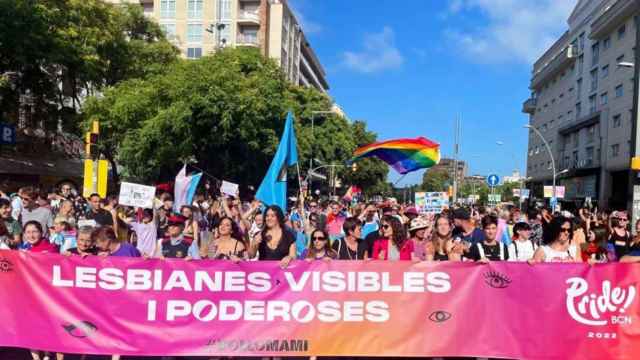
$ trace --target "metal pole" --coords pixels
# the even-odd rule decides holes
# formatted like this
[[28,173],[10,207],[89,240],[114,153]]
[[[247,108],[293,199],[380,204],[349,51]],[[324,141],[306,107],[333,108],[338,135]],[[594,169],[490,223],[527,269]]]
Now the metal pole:
[[[541,133],[533,126],[529,125],[525,125],[525,126],[535,132],[542,141],[546,148],[549,155],[551,159],[552,169],[553,174],[552,181],[552,196],[550,202],[551,203],[556,202],[554,201],[556,194],[556,170],[554,157],[551,149],[548,143]],[[552,211],[554,210],[553,208]]]
[[[634,91],[632,115],[632,129],[631,144],[632,154],[629,155],[633,158],[640,156],[640,133],[638,127],[638,122],[640,119],[640,108],[639,104],[640,100],[640,25],[636,23],[636,32],[634,62]],[[638,173],[630,167],[629,172],[629,187],[631,196],[628,196],[629,201],[627,206],[631,211],[631,226],[634,230],[635,224],[640,215],[640,181],[638,178]],[[640,1],[636,0],[636,9],[640,7]]]

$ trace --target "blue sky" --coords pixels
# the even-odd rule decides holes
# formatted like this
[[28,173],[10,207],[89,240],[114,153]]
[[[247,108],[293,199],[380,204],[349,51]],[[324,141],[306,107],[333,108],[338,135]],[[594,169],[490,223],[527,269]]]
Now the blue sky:
[[[469,162],[470,173],[485,175],[493,171],[504,176],[516,168],[525,171],[527,132],[522,126],[529,120],[521,111],[521,105],[528,96],[531,65],[544,50],[567,29],[566,21],[575,4],[575,0],[338,0],[289,0],[308,38],[326,70],[331,88],[330,94],[352,119],[366,120],[369,128],[378,133],[379,139],[424,136],[440,143],[443,157],[453,154],[453,135],[455,118],[460,116],[463,124],[461,158]],[[422,171],[406,176],[398,185],[421,182]],[[399,177],[392,169],[390,179],[395,181]]]

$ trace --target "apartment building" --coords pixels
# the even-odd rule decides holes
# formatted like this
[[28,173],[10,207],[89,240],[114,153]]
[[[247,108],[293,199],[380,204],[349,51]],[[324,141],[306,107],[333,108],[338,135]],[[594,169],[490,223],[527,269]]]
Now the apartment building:
[[433,172],[442,171],[447,172],[452,178],[454,174],[454,169],[456,169],[457,164],[457,169],[456,173],[458,182],[462,183],[465,178],[467,174],[468,167],[466,162],[462,160],[455,160],[451,158],[442,158],[439,163],[433,166],[429,171]]
[[[568,20],[568,29],[534,64],[530,83],[531,97],[523,103],[523,112],[529,114],[529,124],[539,130],[550,146],[555,162],[559,185],[565,186],[565,201],[579,204],[588,198],[598,202],[601,207],[626,207],[631,147],[633,93],[634,89],[633,68],[618,64],[634,61],[635,40],[637,17],[636,2],[632,0],[579,0]],[[535,197],[542,198],[543,185],[551,185],[553,175],[551,159],[544,144],[534,131],[530,129],[528,137],[527,176],[532,178],[531,187]]]
[[184,57],[194,59],[228,46],[249,46],[259,48],[264,55],[272,58],[280,64],[288,79],[295,84],[313,87],[326,93],[329,88],[324,69],[310,45],[298,21],[285,0],[104,0],[113,3],[138,3],[143,7],[145,14],[156,19],[169,38],[181,51]]

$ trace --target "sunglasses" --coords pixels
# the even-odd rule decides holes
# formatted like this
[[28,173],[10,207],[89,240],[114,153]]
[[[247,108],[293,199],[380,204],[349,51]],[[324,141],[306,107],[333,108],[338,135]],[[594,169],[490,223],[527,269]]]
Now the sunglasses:
[[314,237],[313,240],[316,241],[324,241],[327,239],[324,237]]
[[568,233],[572,230],[569,228],[561,228],[561,232],[565,232]]
[[389,229],[390,227],[390,225],[386,224],[382,225],[382,228],[385,229]]

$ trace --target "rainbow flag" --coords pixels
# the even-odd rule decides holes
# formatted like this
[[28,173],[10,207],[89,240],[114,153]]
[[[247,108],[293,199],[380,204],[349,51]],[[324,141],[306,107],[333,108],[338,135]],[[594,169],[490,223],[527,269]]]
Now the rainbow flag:
[[405,174],[420,169],[429,168],[437,164],[440,160],[440,155],[439,144],[431,141],[423,137],[419,137],[414,139],[398,139],[370,144],[356,149],[352,162],[365,157],[376,157],[382,160],[388,164],[401,174]]

